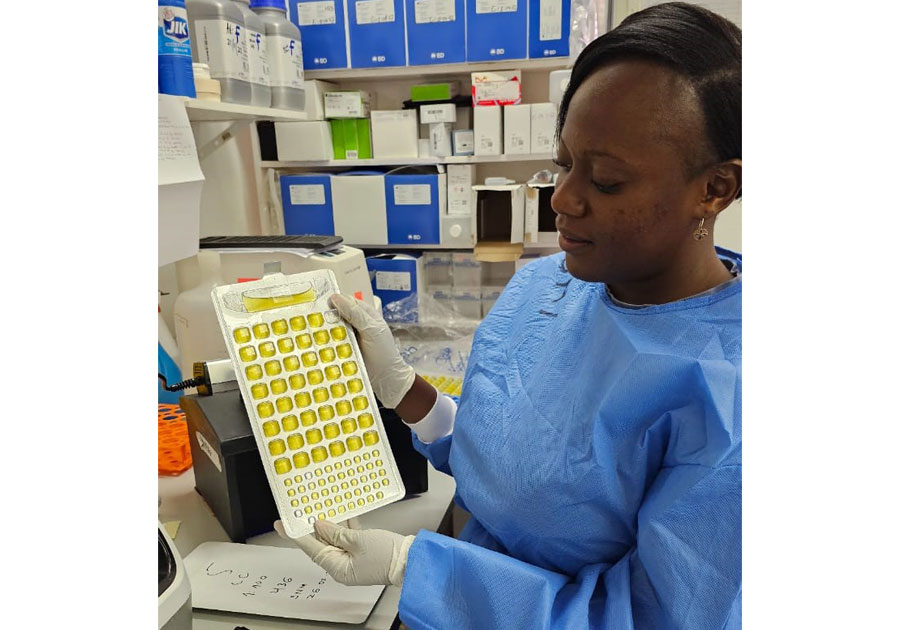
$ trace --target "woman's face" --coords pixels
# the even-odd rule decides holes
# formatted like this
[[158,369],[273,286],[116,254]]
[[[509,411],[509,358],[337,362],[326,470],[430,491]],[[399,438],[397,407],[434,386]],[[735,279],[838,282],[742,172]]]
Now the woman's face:
[[647,61],[621,61],[599,68],[580,85],[572,97],[560,139],[557,160],[560,170],[551,203],[555,212],[560,246],[566,253],[567,271],[581,280],[611,284],[642,281],[660,274],[684,253],[682,249],[697,245],[691,236],[699,221],[698,207],[707,189],[702,173],[691,179],[688,172],[698,170],[710,154],[699,103],[688,84],[668,69]]

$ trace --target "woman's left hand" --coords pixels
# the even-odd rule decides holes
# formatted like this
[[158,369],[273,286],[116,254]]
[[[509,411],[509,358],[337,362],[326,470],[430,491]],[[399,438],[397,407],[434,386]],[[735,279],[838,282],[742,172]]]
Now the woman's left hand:
[[[365,530],[353,529],[322,520],[317,520],[314,525],[315,533],[293,540],[295,544],[337,581],[345,585],[393,585],[401,588],[406,567],[408,551],[416,536],[405,536],[384,530],[376,529]],[[276,521],[274,527],[281,537],[287,538],[281,521]]]

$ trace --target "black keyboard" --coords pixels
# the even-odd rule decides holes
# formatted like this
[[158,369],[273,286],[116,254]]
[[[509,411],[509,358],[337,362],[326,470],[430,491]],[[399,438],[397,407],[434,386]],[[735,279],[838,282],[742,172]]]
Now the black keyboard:
[[333,249],[342,243],[343,239],[339,236],[311,235],[276,235],[272,236],[212,236],[201,238],[198,245],[202,249],[254,248],[288,249],[293,248],[299,248],[316,251],[328,250]]

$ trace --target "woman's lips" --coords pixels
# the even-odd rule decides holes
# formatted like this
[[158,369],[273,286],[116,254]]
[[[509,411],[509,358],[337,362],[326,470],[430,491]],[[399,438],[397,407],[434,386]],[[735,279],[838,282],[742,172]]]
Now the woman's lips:
[[572,252],[589,247],[592,243],[591,241],[587,240],[563,230],[559,230],[559,245],[562,250],[568,252]]

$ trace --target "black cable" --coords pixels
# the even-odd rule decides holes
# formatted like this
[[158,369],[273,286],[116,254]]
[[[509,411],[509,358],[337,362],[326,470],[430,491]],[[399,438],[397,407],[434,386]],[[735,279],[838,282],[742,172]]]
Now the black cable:
[[169,386],[165,377],[162,373],[158,373],[158,377],[162,382],[163,387],[166,391],[173,392],[181,391],[191,387],[197,387],[207,383],[205,378],[194,378],[185,380]]

